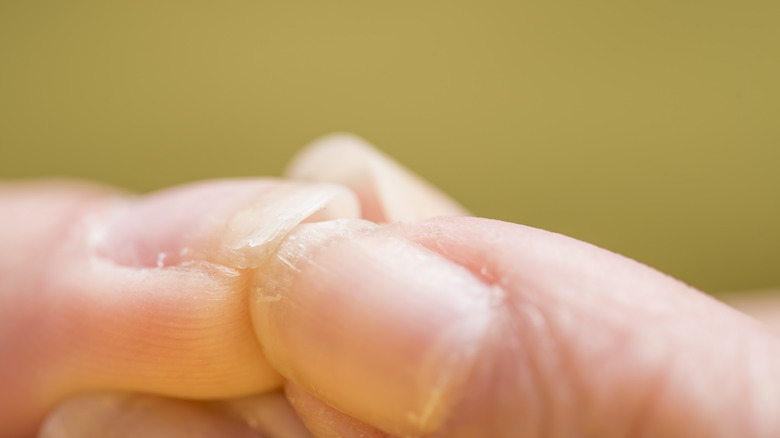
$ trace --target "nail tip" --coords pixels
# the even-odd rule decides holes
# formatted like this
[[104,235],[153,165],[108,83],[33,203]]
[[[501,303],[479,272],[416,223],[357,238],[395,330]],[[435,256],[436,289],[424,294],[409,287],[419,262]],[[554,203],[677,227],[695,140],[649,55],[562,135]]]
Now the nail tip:
[[281,186],[276,190],[263,196],[238,210],[228,222],[221,234],[222,252],[221,256],[234,264],[241,264],[244,269],[258,266],[269,257],[284,238],[299,224],[309,221],[316,222],[341,217],[359,217],[359,205],[354,195],[347,189],[338,185],[321,183],[313,184],[298,183]]

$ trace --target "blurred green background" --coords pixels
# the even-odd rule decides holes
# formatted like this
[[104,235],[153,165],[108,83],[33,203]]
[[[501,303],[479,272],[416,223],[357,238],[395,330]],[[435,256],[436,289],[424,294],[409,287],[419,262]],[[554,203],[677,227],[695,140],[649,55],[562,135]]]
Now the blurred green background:
[[345,130],[361,135],[459,199],[477,215],[523,223],[568,234],[631,256],[711,292],[780,286],[780,1],[498,1],[332,2],[194,1],[4,1],[0,5],[0,177],[72,176],[95,179],[142,191],[196,179],[245,175],[278,175],[297,149],[322,134]]

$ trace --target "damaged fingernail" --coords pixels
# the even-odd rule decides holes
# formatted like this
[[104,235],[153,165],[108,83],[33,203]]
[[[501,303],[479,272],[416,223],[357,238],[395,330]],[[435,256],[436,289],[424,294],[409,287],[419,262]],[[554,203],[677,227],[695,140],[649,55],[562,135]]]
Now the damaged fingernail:
[[220,180],[181,186],[131,200],[118,201],[112,209],[101,213],[102,219],[94,220],[89,234],[92,246],[102,255],[121,265],[141,267],[162,267],[175,265],[191,260],[203,260],[223,264],[237,268],[250,268],[266,257],[283,236],[301,222],[325,220],[342,217],[357,217],[360,213],[358,204],[353,194],[346,188],[333,184],[287,182],[270,180]]
[[338,218],[360,216],[358,204],[351,192],[340,186],[328,184],[311,184],[287,183],[264,193],[233,215],[222,232],[222,242],[219,246],[222,258],[230,260],[232,265],[239,268],[247,268],[256,267],[269,256],[285,235],[296,226],[305,222],[316,222]]

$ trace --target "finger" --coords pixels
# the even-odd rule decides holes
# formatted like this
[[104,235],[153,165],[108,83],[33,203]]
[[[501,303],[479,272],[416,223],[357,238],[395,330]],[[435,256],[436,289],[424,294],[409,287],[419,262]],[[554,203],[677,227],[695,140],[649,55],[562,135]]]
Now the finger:
[[358,137],[346,134],[334,134],[316,141],[301,152],[292,160],[286,172],[286,176],[298,179],[337,183],[347,186],[356,193],[360,201],[364,218],[376,222],[412,221],[425,219],[437,216],[458,216],[467,214],[465,209],[439,190],[386,156]]
[[393,434],[403,436],[431,432],[442,422],[456,392],[466,376],[478,342],[490,323],[491,305],[490,288],[463,268],[377,225],[363,221],[332,221],[300,226],[289,235],[269,261],[258,269],[253,283],[254,297],[250,302],[255,329],[269,361],[286,377],[335,408]]
[[38,434],[39,438],[138,437],[252,437],[275,438],[312,438],[281,391],[269,393],[225,402],[198,402],[147,395],[123,393],[102,393],[77,396],[62,403],[48,415]]
[[383,438],[390,437],[390,435],[378,429],[339,411],[330,406],[292,382],[286,382],[285,391],[290,403],[307,427],[316,438]]
[[283,392],[279,391],[271,393],[253,396],[226,401],[221,404],[228,411],[240,417],[255,430],[270,438],[311,438],[312,434],[307,429],[285,396]]
[[253,280],[257,287],[252,309],[253,322],[270,361],[287,378],[331,408],[390,434],[404,436],[538,436],[683,437],[776,436],[780,431],[776,413],[780,405],[780,348],[775,338],[749,318],[667,276],[625,258],[569,238],[512,224],[469,218],[452,218],[395,227],[400,234],[364,222],[346,221],[303,225],[295,230]]
[[[470,388],[453,415],[453,428],[490,423],[499,437],[521,424],[530,426],[529,435],[552,435],[685,437],[776,436],[780,428],[775,413],[780,405],[780,389],[777,384],[780,354],[776,340],[754,321],[674,279],[613,253],[548,232],[491,221],[493,233],[485,233],[485,220],[467,219],[456,222],[444,220],[425,226],[403,226],[406,236],[466,267],[489,283],[500,285],[508,294],[483,347],[484,361],[479,361],[470,378]],[[530,378],[517,379],[518,368],[530,373]],[[534,416],[523,407],[543,406]],[[497,397],[504,402],[488,407],[485,402]]]
[[0,436],[20,436],[33,430],[47,408],[68,395],[86,391],[110,390],[137,391],[189,398],[233,397],[280,386],[280,377],[266,362],[252,330],[247,309],[247,274],[291,228],[303,221],[359,214],[350,192],[333,185],[289,183],[267,180],[235,180],[190,185],[139,198],[107,188],[75,184],[4,185],[0,191],[0,207],[3,213],[0,241],[4,248],[16,249],[0,253],[0,385],[4,389],[0,402]]
[[109,436],[116,438],[156,437],[175,438],[187,438],[195,436],[203,438],[220,438],[224,437],[247,438],[272,437],[261,433],[251,427],[239,417],[233,416],[213,404],[162,398],[136,394],[98,394],[80,396],[67,401],[60,406],[49,415],[38,434],[38,438],[100,438]]

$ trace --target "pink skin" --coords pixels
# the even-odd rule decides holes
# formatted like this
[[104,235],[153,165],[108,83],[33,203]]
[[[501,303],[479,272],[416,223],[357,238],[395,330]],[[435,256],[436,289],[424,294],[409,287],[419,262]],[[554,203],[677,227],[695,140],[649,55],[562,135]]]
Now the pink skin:
[[[593,246],[566,237],[517,225],[471,218],[454,218],[400,226],[405,236],[470,269],[484,281],[502,288],[506,294],[482,349],[450,428],[440,436],[461,436],[461,428],[476,427],[492,436],[514,436],[685,437],[774,436],[778,431],[777,409],[780,405],[778,386],[780,349],[775,339],[755,322],[694,289],[638,263]],[[758,399],[762,405],[743,408]],[[712,397],[713,388],[718,388],[719,397]]]
[[[136,391],[179,398],[223,401],[203,404],[152,397],[143,403],[159,407],[148,415],[136,412],[137,426],[174,436],[166,421],[201,416],[209,431],[265,432],[268,436],[325,437],[435,436],[770,437],[780,434],[777,413],[780,408],[780,348],[775,337],[750,318],[665,275],[623,257],[570,238],[513,224],[474,218],[444,218],[379,226],[358,219],[349,194],[329,186],[281,188],[287,183],[268,180],[242,180],[198,184],[139,199],[105,187],[68,183],[0,186],[0,244],[0,437],[32,436],[46,414],[65,398],[93,391]],[[108,429],[119,428],[127,397],[110,395],[77,399],[53,413],[43,436],[55,436],[57,424],[77,424],[73,436],[80,436],[77,419],[85,413]],[[241,212],[277,218],[253,204],[274,205],[282,199],[299,199],[299,204],[266,244],[253,246],[261,237],[246,234]],[[382,221],[389,205],[371,197],[370,185],[360,176],[360,202]],[[283,385],[291,405],[278,403]]]

